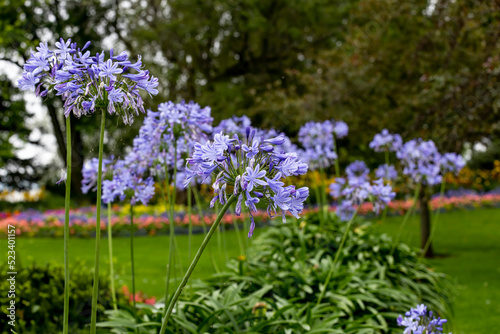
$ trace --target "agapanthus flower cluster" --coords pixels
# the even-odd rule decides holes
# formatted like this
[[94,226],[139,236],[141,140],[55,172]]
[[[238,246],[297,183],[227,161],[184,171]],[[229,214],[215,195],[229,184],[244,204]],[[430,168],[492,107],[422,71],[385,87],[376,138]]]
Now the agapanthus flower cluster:
[[[82,170],[82,188],[81,186],[82,193],[86,194],[90,191],[96,191],[97,187],[97,183],[99,162],[98,158],[93,158],[84,164]],[[107,172],[107,167],[112,163],[113,157],[109,159],[103,159],[102,166],[102,172],[104,176]]]
[[375,171],[375,176],[378,178],[382,178],[386,180],[394,180],[398,177],[398,173],[394,165],[390,165],[384,164],[378,167]]
[[299,140],[304,149],[301,153],[301,156],[304,161],[307,161],[312,169],[321,168],[326,168],[330,166],[333,160],[337,159],[337,155],[335,151],[334,142],[334,127],[331,121],[326,121],[322,123],[316,122],[309,122],[302,126],[298,134]]
[[441,183],[442,180],[441,165],[442,158],[435,144],[432,140],[424,141],[420,139],[417,140],[413,139],[405,143],[400,150],[396,152],[396,156],[401,162],[403,166],[403,173],[412,179],[417,182],[421,182],[428,185],[435,185]]
[[395,193],[390,185],[385,185],[383,179],[376,180],[372,182],[365,178],[355,177],[348,177],[347,180],[344,178],[337,178],[334,183],[330,184],[330,195],[334,198],[339,200],[339,205],[337,208],[337,215],[341,221],[347,221],[351,219],[356,210],[356,207],[368,201],[373,203],[373,211],[377,214],[392,200],[395,198]]
[[403,334],[443,334],[443,325],[448,321],[445,319],[437,318],[434,316],[432,311],[428,311],[426,306],[423,304],[415,306],[416,307],[405,313],[405,317],[399,316],[397,320],[398,326],[404,326],[405,328]]
[[345,122],[341,121],[332,121],[333,125],[333,131],[336,138],[340,139],[346,137],[348,134],[348,130],[349,130],[348,126]]
[[196,143],[192,157],[187,160],[185,186],[189,184],[193,178],[209,179],[215,175],[215,180],[212,185],[215,194],[211,202],[212,207],[217,200],[222,204],[227,202],[228,195],[232,194],[238,198],[234,213],[240,216],[243,204],[250,211],[251,224],[248,236],[252,237],[255,226],[252,214],[258,211],[256,204],[260,203],[267,207],[268,216],[274,217],[279,210],[285,223],[287,211],[298,218],[303,209],[304,203],[310,192],[307,187],[296,189],[294,185],[286,186],[284,182],[287,177],[306,174],[309,166],[298,159],[297,153],[280,151],[277,146],[284,144],[284,138],[280,136],[266,139],[256,139],[256,130],[248,127],[242,141],[237,133],[231,137],[222,133],[215,134],[213,141],[209,141],[205,143]]
[[[212,120],[209,107],[202,108],[194,102],[176,104],[170,102],[160,104],[157,112],[149,110],[137,137],[133,141],[132,149],[123,160],[118,160],[107,168],[112,171],[111,177],[103,181],[103,200],[107,203],[112,202],[130,197],[132,204],[139,202],[147,204],[154,194],[154,176],[158,173],[162,173],[172,169],[175,163],[179,171],[179,179],[183,178],[184,159],[193,149],[195,140],[205,142],[209,137],[212,127]],[[94,160],[84,171],[84,177],[82,183],[82,189],[88,190],[95,186],[95,181],[97,177],[97,168]]]
[[143,177],[133,166],[129,165],[123,160],[119,160],[113,165],[112,174],[112,179],[103,181],[103,186],[102,199],[104,203],[109,203],[118,201],[122,201],[129,197],[132,205],[140,202],[144,205],[147,205],[155,193],[154,180],[152,176]]
[[391,134],[387,129],[383,129],[380,133],[375,135],[372,141],[368,146],[376,152],[382,152],[386,151],[390,152],[394,152],[399,151],[403,144],[402,137],[398,134]]
[[67,118],[71,112],[77,117],[91,114],[97,109],[105,109],[111,114],[117,113],[121,115],[125,124],[132,124],[134,116],[140,112],[144,113],[143,101],[139,91],[143,90],[152,95],[158,94],[158,79],[151,76],[148,71],[143,69],[140,55],[137,62],[132,63],[125,52],[115,55],[112,49],[107,60],[104,51],[91,56],[90,51],[85,51],[90,45],[89,41],[81,49],[69,39],[65,41],[61,38],[59,42],[55,43],[56,48],[52,51],[46,43],[42,43],[36,48],[37,52],[32,52],[30,58],[25,65],[22,78],[18,82],[20,89],[34,91],[37,96],[46,96],[48,92],[54,91],[64,102],[65,115]]
[[251,127],[251,119],[244,115],[240,117],[234,116],[228,119],[222,120],[213,130],[213,134],[223,133],[230,136],[234,134],[238,134],[238,136],[243,137],[245,136],[245,132],[247,128]]
[[457,175],[465,166],[466,165],[465,161],[462,156],[455,153],[444,153],[441,159],[441,166],[443,173],[447,173],[448,172],[453,173]]
[[361,180],[366,180],[370,171],[370,169],[369,169],[364,161],[357,160],[346,167],[346,173],[349,179],[352,179],[357,178]]

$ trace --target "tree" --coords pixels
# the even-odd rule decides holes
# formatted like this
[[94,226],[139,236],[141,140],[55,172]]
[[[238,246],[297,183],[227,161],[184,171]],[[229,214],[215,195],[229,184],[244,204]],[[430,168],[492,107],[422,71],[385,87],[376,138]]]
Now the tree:
[[229,0],[225,1],[173,0],[164,5],[157,1],[132,1],[132,5],[126,7],[127,2],[121,2],[117,26],[121,27],[120,34],[122,40],[129,43],[135,52],[149,50],[146,60],[160,78],[164,93],[163,97],[170,100],[194,99],[201,104],[211,106],[217,120],[245,111],[259,125],[275,124],[277,117],[282,124],[286,118],[274,113],[264,113],[252,107],[261,103],[260,95],[267,91],[287,86],[286,69],[295,69],[300,71],[310,66],[310,61],[319,51],[331,48],[333,43],[346,30],[341,20],[346,17],[349,9],[356,1],[341,0],[334,3],[320,0],[308,1],[293,0],[251,1]]
[[[265,104],[260,107],[260,111],[287,104],[303,120],[339,117],[348,122],[351,128],[350,141],[350,152],[363,152],[368,149],[366,145],[376,133],[385,128],[401,134],[407,140],[417,137],[434,140],[441,151],[461,151],[465,143],[472,143],[497,136],[500,131],[500,88],[498,84],[500,77],[500,46],[498,39],[500,32],[500,1],[438,0],[432,9],[427,0],[402,1],[368,0],[359,3],[349,14],[346,34],[337,43],[337,48],[324,50],[318,54],[310,71],[300,72],[289,70],[294,76],[293,85],[266,93],[263,98]],[[422,229],[428,221],[430,227],[429,210],[422,210]],[[422,192],[421,200],[422,208],[428,208],[428,196]],[[429,234],[423,232],[424,240]]]
[[[112,35],[114,27],[110,22],[116,16],[115,12],[116,4],[112,2],[104,2],[97,0],[86,0],[82,2],[64,2],[57,0],[33,1],[29,2],[18,0],[1,3],[0,10],[0,59],[11,63],[21,68],[29,55],[30,49],[34,49],[41,40],[53,45],[61,37],[65,39],[70,38],[82,46],[88,41],[92,42],[91,51],[99,51],[104,39]],[[72,148],[72,193],[78,197],[80,191],[82,175],[81,171],[86,155],[97,146],[94,134],[97,120],[93,117],[85,117],[78,120],[71,116]],[[66,152],[65,133],[62,106],[59,98],[49,97],[43,99],[43,104],[47,109],[57,143],[59,156],[66,164]],[[129,142],[129,137],[134,135],[137,126],[131,129],[117,129],[115,119],[109,119],[107,125],[109,138],[107,145],[113,147],[113,151],[118,155]],[[30,116],[24,113],[23,121]],[[11,166],[14,173],[16,166]],[[39,165],[32,168],[40,168]],[[16,93],[12,90],[10,94]]]

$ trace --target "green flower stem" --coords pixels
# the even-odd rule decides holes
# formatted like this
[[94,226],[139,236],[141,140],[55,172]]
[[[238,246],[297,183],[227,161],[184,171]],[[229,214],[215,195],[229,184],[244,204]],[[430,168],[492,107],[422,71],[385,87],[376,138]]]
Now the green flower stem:
[[320,223],[320,227],[323,228],[324,224],[324,217],[321,213],[322,207],[322,199],[320,194],[320,190],[318,187],[318,185],[314,184],[315,179],[314,181],[312,178],[312,173],[311,175],[311,184],[313,185],[318,206],[318,210]]
[[69,326],[68,328],[69,316],[69,295],[70,291],[69,272],[69,254],[68,250],[69,234],[69,219],[71,184],[72,154],[70,116],[66,117],[66,133],[67,137],[66,141],[67,147],[67,162],[65,200],[65,214],[64,237],[64,278],[65,276],[64,285],[64,300],[63,323],[63,333],[68,334]]
[[407,211],[404,217],[394,244],[390,254],[392,256],[399,242],[401,235],[408,220],[408,219],[412,214],[416,206],[421,187],[421,183],[419,183],[416,188],[413,200],[413,203],[409,210]]
[[192,258],[192,216],[191,218],[192,212],[192,190],[190,185],[187,189],[187,204],[188,224],[188,254],[190,261]]
[[108,245],[109,257],[110,275],[110,279],[111,293],[113,308],[115,310],[117,310],[117,304],[115,288],[114,281],[114,268],[113,261],[112,238],[112,230],[111,207],[111,203],[108,203],[107,207],[108,219]]
[[333,134],[333,141],[335,153],[337,156],[337,158],[335,160],[335,174],[337,178],[340,177],[339,157],[338,154],[337,146],[335,136],[335,134]]
[[134,237],[133,213],[133,205],[131,205],[130,208],[130,245],[131,265],[131,270],[132,288],[133,304],[134,308],[136,307],[135,294],[135,276],[134,255],[134,245],[133,241]]
[[335,255],[333,262],[330,268],[329,272],[325,281],[323,290],[322,290],[317,302],[317,305],[319,305],[325,294],[332,275],[335,269],[345,242],[349,231],[353,221],[357,214],[359,209],[359,205],[358,207],[349,221],[347,225],[340,244],[339,247],[336,252]]
[[[199,193],[196,187],[194,187],[193,190],[194,195],[198,212],[199,217],[202,225],[204,235],[205,234],[207,233],[207,228],[204,220],[202,207],[201,206],[201,201]],[[220,271],[213,255],[212,248],[210,245],[208,248],[209,252],[209,256],[211,260],[214,271],[217,273]]]
[[231,195],[219,213],[215,221],[212,225],[208,233],[202,243],[196,254],[185,275],[177,289],[165,312],[164,316],[162,320],[162,325],[160,330],[160,334],[165,334],[167,324],[174,307],[181,294],[183,289],[187,283],[199,260],[211,238],[217,229],[224,215],[230,206],[236,201],[236,197],[233,195]]
[[326,174],[323,168],[320,168],[320,175],[321,191],[322,205],[323,221],[323,225],[327,220],[328,206],[325,181],[326,179]]
[[[169,207],[169,239],[170,237],[169,244],[169,259],[167,265],[166,289],[165,298],[165,304],[167,303],[169,295],[170,280],[171,276],[172,268],[174,260],[175,245],[174,240],[175,242],[175,226],[174,207],[175,203],[173,197],[174,197],[173,193],[175,193],[175,188],[172,192],[170,185],[168,175],[168,170],[166,165],[163,167],[165,168],[167,192]],[[176,167],[174,167],[174,174],[176,174]]]
[[[423,258],[431,244],[435,231],[437,222],[439,217],[440,210],[439,206],[436,210],[433,221],[432,220],[431,232],[429,237],[426,243],[423,251],[420,256],[420,258]],[[444,196],[445,186],[446,184],[444,180],[441,184],[440,190],[440,194],[439,198],[442,200]]]
[[[388,173],[389,173],[388,169],[389,163],[389,151],[387,150],[385,150],[385,163],[387,167],[386,172],[385,178],[387,182],[389,177]],[[387,204],[383,211],[382,218],[382,223],[384,223],[386,219],[387,215],[387,214],[389,207]]]
[[[188,186],[187,191],[187,204],[188,224],[188,254],[190,261],[192,258],[192,216],[191,218],[192,212],[192,191],[191,186]],[[190,291],[192,294],[192,288],[191,284],[189,285]]]
[[92,299],[91,320],[90,333],[95,334],[96,332],[97,309],[99,277],[100,257],[101,226],[100,222],[101,218],[101,204],[102,182],[102,169],[103,151],[103,147],[105,123],[106,109],[101,107],[102,111],[101,122],[99,149],[99,159],[98,172],[97,191],[96,214],[96,235],[95,258],[94,280],[93,289]]

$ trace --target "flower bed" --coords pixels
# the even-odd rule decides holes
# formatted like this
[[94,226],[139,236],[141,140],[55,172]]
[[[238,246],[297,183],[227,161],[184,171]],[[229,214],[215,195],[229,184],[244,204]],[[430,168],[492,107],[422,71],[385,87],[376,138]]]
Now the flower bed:
[[[64,210],[49,210],[42,212],[30,209],[22,212],[8,213],[0,212],[0,234],[5,233],[7,225],[15,225],[18,235],[35,236],[52,236],[57,237],[63,235],[64,215]],[[138,206],[134,208],[137,216],[133,218],[135,227],[139,234],[149,235],[162,234],[168,234],[169,221],[164,206],[159,205],[155,206]],[[500,206],[500,194],[491,193],[489,194],[465,194],[460,196],[440,197],[434,197],[429,204],[433,210],[440,209],[448,210]],[[82,237],[94,236],[96,222],[94,205],[71,210],[70,215],[70,231],[71,235]],[[113,233],[117,235],[129,234],[129,206],[122,207],[114,206],[112,216]],[[405,213],[412,205],[412,200],[396,200],[389,204],[389,214],[397,215]],[[215,219],[215,213],[207,213],[202,217],[193,214],[191,217],[195,232],[202,232],[202,218],[208,227]],[[241,224],[248,219],[248,215],[242,214],[238,216],[231,214],[226,214],[222,222],[230,228],[235,223]],[[188,216],[180,207],[176,214],[175,223],[180,231],[186,230],[189,222]],[[368,215],[373,209],[371,203],[364,203],[358,212],[362,215]],[[266,214],[263,210],[253,215],[259,221],[264,221]],[[105,213],[101,219],[103,233],[106,229],[107,217]],[[305,210],[305,212],[317,211],[314,207]],[[335,210],[335,206],[331,206],[331,211]]]

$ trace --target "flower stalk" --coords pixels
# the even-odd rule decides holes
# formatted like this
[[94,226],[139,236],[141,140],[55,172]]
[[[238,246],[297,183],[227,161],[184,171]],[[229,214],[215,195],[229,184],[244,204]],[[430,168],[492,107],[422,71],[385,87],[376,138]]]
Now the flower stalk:
[[359,206],[358,206],[348,223],[344,232],[340,245],[335,254],[335,256],[332,264],[324,284],[323,290],[321,292],[317,302],[317,305],[319,305],[325,294],[332,275],[335,269],[347,237],[348,233],[353,222],[356,216],[359,209]]
[[166,326],[170,317],[174,307],[190,277],[210,240],[213,235],[218,228],[222,219],[224,215],[232,204],[236,201],[237,197],[233,195],[231,195],[219,213],[215,221],[212,225],[208,233],[202,243],[189,267],[185,275],[169,303],[162,320],[162,325],[160,330],[160,334],[164,334],[166,330]]
[[135,282],[135,275],[134,254],[134,237],[133,210],[133,205],[130,205],[130,244],[131,266],[131,271],[132,287],[133,305],[134,309],[136,307],[136,303]]
[[400,238],[404,229],[409,218],[413,213],[416,207],[418,198],[420,193],[421,185],[421,183],[418,183],[415,192],[412,205],[408,211],[406,213],[401,224],[400,229],[397,236],[394,244],[390,254],[392,256],[400,240]]
[[70,116],[69,115],[66,119],[66,133],[67,137],[66,141],[67,147],[66,151],[67,159],[66,185],[65,196],[65,213],[64,236],[64,275],[65,279],[64,288],[64,300],[63,323],[63,334],[68,334],[69,326],[69,295],[70,291],[69,270],[69,245],[68,247],[69,239],[69,214],[70,206],[71,184],[72,155]]
[[101,120],[100,136],[99,147],[99,159],[98,172],[97,191],[96,214],[96,236],[95,255],[95,259],[94,280],[92,298],[91,321],[90,333],[95,334],[96,332],[97,309],[99,277],[100,257],[101,226],[100,222],[101,218],[101,204],[102,182],[102,171],[103,149],[105,122],[106,110],[103,108],[101,108],[102,113]]
[[108,250],[109,254],[110,276],[110,285],[111,293],[113,308],[115,310],[117,310],[117,304],[115,287],[114,280],[114,269],[113,258],[112,235],[112,230],[111,207],[111,203],[107,203],[108,225]]

